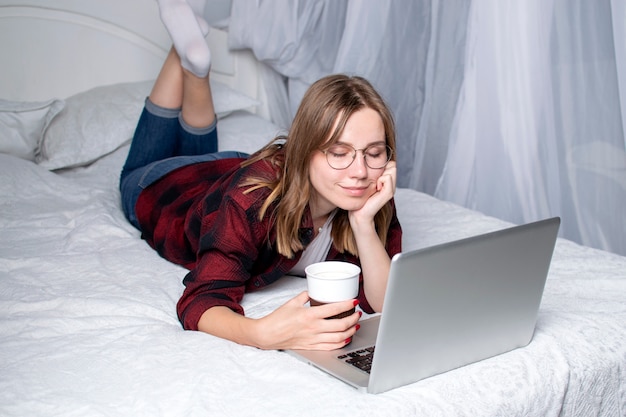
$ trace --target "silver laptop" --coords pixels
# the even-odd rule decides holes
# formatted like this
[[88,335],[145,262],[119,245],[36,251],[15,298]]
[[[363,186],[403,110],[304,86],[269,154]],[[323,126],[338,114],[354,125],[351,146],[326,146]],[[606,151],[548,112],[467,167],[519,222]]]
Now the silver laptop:
[[328,352],[295,350],[287,351],[302,360],[323,370],[364,392],[379,393],[429,377],[527,345],[533,337],[538,312],[561,219],[557,217],[418,250],[397,254],[392,260],[383,314],[361,321],[361,327],[350,344],[342,349]]

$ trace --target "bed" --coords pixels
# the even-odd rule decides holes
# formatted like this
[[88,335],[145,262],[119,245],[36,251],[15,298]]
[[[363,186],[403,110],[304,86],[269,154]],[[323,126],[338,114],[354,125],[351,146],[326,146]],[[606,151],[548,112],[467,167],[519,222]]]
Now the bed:
[[[115,1],[1,0],[0,11],[0,189],[0,415],[5,416],[197,416],[329,416],[349,414],[363,416],[626,416],[626,258],[558,239],[533,339],[526,347],[377,395],[363,394],[283,352],[259,350],[181,328],[175,312],[185,270],[160,258],[125,219],[120,208],[117,180],[143,100],[170,44],[160,22],[154,0]],[[220,148],[252,152],[281,131],[268,117],[260,65],[249,52],[228,50],[226,30],[213,29],[209,36],[213,54],[212,78],[219,120]],[[397,190],[398,215],[404,229],[404,250],[411,250],[506,227],[510,224],[406,188]],[[287,277],[265,290],[247,294],[242,303],[249,317],[262,317],[305,288],[305,280]]]

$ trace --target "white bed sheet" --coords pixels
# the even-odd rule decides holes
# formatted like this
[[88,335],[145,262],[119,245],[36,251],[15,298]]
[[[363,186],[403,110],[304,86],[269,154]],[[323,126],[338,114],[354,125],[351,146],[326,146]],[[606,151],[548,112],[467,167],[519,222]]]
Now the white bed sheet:
[[[625,415],[626,407],[626,258],[558,240],[534,338],[530,346],[378,395],[363,394],[280,351],[260,351],[197,332],[183,331],[176,317],[175,304],[182,291],[185,270],[160,258],[125,220],[120,207],[117,180],[128,146],[123,147],[92,165],[56,174],[25,160],[0,153],[0,416],[108,416],[112,415],[306,416],[356,415],[363,416],[554,416]],[[396,198],[407,250],[505,227],[506,223],[410,190],[399,189]],[[246,131],[273,137],[278,131],[270,124],[239,111],[220,121],[221,149],[255,150],[259,139]],[[246,295],[242,304],[250,317],[262,317],[306,287],[303,279],[287,277],[266,290]]]

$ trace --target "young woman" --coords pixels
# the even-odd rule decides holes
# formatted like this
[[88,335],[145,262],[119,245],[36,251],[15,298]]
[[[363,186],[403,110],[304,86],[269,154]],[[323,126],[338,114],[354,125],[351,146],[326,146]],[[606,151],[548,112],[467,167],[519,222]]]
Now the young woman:
[[[266,349],[335,349],[346,345],[358,329],[359,311],[343,319],[329,320],[324,318],[349,310],[358,304],[366,312],[382,311],[391,256],[401,251],[401,231],[393,202],[396,181],[395,136],[392,116],[382,99],[365,79],[340,75],[327,76],[313,84],[304,97],[287,136],[276,138],[252,156],[234,152],[217,152],[217,124],[207,74],[200,76],[182,67],[178,52],[172,48],[149,96],[138,124],[120,182],[124,210],[130,222],[142,231],[142,237],[163,257],[190,270],[184,280],[186,288],[177,306],[179,318],[185,329],[199,330],[240,343]],[[303,292],[265,317],[257,319],[246,318],[240,303],[245,292],[263,288],[287,274],[302,275],[306,265],[324,260],[342,260],[360,265],[362,272],[358,299],[307,308],[308,294]]]

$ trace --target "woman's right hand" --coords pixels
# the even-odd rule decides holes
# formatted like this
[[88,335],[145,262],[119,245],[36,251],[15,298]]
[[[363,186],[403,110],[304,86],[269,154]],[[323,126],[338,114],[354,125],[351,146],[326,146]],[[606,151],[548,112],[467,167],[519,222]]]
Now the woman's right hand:
[[307,291],[301,293],[265,317],[256,320],[253,338],[257,341],[256,346],[263,349],[293,349],[316,350],[334,350],[345,346],[360,327],[358,323],[362,313],[357,312],[347,317],[339,319],[324,319],[352,309],[357,305],[356,299],[313,307],[304,306],[310,300]]

